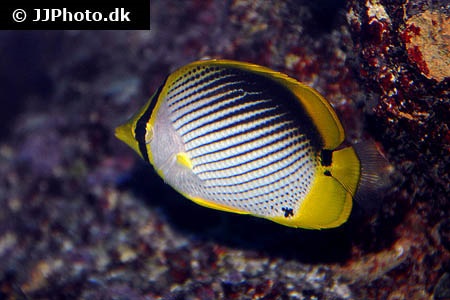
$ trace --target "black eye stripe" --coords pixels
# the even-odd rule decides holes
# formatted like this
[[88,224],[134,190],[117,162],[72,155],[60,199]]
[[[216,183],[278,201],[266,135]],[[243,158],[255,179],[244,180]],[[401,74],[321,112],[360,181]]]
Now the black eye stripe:
[[145,137],[147,132],[146,126],[149,121],[155,107],[158,101],[159,96],[163,88],[166,83],[167,78],[159,88],[153,97],[149,106],[147,109],[139,119],[136,124],[135,130],[134,134],[139,146],[139,149],[141,153],[143,158],[146,162],[150,162],[147,150]]

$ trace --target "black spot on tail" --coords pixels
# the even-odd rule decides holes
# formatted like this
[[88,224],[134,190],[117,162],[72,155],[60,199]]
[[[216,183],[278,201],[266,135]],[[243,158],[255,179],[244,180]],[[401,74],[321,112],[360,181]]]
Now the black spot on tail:
[[330,166],[332,163],[332,152],[331,150],[323,149],[321,152],[321,165],[324,166]]

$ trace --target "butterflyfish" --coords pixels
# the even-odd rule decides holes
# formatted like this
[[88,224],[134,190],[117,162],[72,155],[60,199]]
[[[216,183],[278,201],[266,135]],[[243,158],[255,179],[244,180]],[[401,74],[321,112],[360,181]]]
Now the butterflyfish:
[[146,104],[126,123],[116,128],[116,136],[130,146],[147,162],[151,163],[163,180],[184,196],[198,204],[213,209],[265,218],[286,226],[313,229],[335,228],[346,222],[351,212],[354,198],[361,176],[361,163],[353,146],[343,146],[345,135],[343,127],[331,105],[314,89],[286,75],[258,65],[228,60],[206,60],[191,63],[170,74]]

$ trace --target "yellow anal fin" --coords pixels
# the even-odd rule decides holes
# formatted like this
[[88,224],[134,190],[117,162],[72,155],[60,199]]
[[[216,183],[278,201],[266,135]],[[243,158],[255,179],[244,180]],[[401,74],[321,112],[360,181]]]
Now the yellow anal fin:
[[347,147],[333,152],[332,161],[330,166],[318,166],[315,178],[310,191],[302,202],[298,211],[292,218],[276,217],[271,220],[287,226],[311,229],[322,229],[338,227],[347,221],[350,215],[353,205],[353,198],[359,182],[360,174],[360,162],[353,147]]
[[360,161],[353,147],[347,147],[339,150],[333,151],[331,166],[318,168],[318,175],[310,192],[302,204],[299,213],[299,220],[303,224],[302,227],[319,228],[332,228],[340,226],[347,221],[351,212],[353,204],[353,200],[360,178],[361,169],[360,166]]
[[[297,213],[292,218],[276,217],[271,220],[281,224],[292,227],[299,227],[309,229],[319,229],[334,228],[339,226],[346,222],[350,214],[352,207],[352,196],[335,178],[323,174],[323,172],[317,174],[312,187],[309,193],[303,201]],[[319,173],[321,168],[317,169]]]
[[209,208],[226,212],[228,212],[240,214],[249,214],[248,212],[244,211],[234,208],[230,207],[217,203],[204,199],[198,197],[194,197],[184,194],[184,196],[199,205]]
[[181,152],[176,155],[177,164],[178,163],[183,166],[191,170],[193,169],[193,165],[191,160],[187,154],[188,153],[182,152]]

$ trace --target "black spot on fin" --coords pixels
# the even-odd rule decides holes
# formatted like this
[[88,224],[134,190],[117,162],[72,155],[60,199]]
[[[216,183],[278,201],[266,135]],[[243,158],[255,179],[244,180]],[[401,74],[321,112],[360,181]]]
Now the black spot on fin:
[[323,166],[331,166],[332,162],[332,152],[331,150],[323,149],[321,152],[321,159],[320,159],[322,167]]
[[284,213],[284,217],[286,217],[286,218],[294,216],[293,209],[291,208],[285,207],[283,207],[281,208]]

